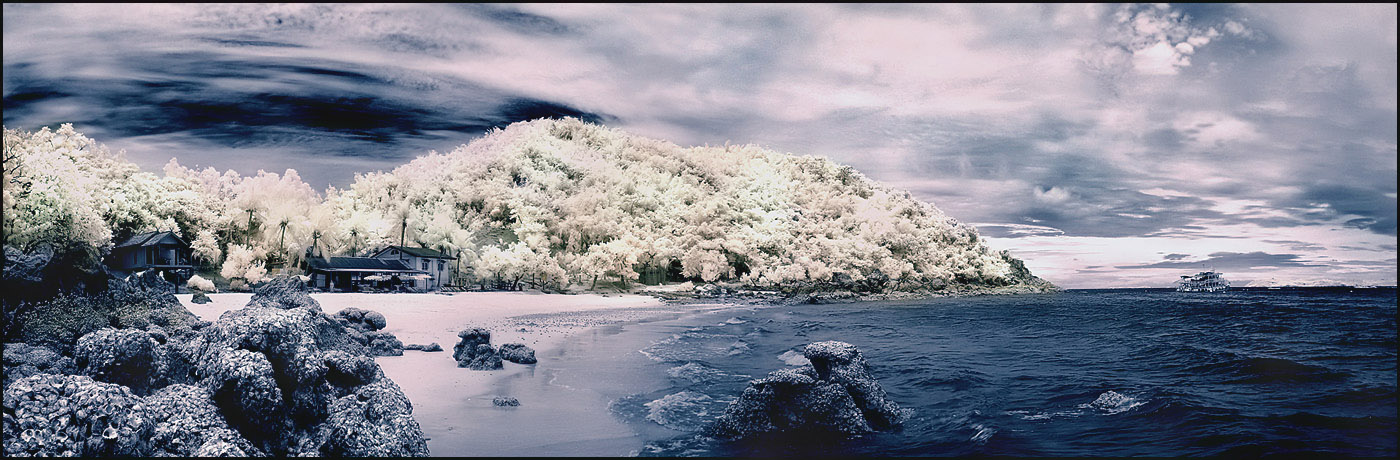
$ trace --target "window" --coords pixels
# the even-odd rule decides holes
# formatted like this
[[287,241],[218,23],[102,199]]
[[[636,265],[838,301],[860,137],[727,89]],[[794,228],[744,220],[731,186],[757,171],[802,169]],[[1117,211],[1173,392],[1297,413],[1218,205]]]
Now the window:
[[425,259],[421,261],[421,269],[425,271],[429,269],[429,261]]
[[443,261],[438,261],[438,271],[444,271],[445,269],[445,262]]

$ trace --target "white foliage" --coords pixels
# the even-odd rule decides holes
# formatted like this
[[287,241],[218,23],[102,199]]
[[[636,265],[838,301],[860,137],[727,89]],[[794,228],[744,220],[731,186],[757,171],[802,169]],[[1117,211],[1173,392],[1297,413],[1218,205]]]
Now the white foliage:
[[194,275],[187,281],[187,288],[199,290],[208,293],[217,291],[213,282],[198,275]]
[[639,268],[680,266],[683,276],[704,282],[732,280],[761,285],[830,280],[838,274],[859,282],[879,272],[896,284],[912,287],[964,283],[1006,284],[1019,281],[1011,257],[988,250],[972,227],[962,225],[905,192],[885,188],[851,168],[822,158],[782,154],[749,145],[686,148],[571,119],[524,122],[492,132],[447,154],[430,153],[392,171],[358,175],[350,187],[317,195],[294,170],[243,177],[232,171],[190,170],[172,159],[160,177],[143,172],[66,125],[56,132],[5,130],[5,222],[8,244],[75,241],[102,248],[113,238],[151,230],[178,230],[192,236],[195,256],[213,262],[223,253],[222,275],[255,283],[265,275],[265,260],[287,256],[294,262],[314,240],[325,254],[361,255],[398,242],[437,249],[458,257],[480,275],[518,281],[530,277],[563,283],[567,278],[636,281]]
[[232,279],[239,278],[251,283],[257,282],[263,279],[267,273],[265,265],[261,259],[262,255],[254,249],[241,245],[230,245],[226,259],[221,268],[220,274],[226,278]]

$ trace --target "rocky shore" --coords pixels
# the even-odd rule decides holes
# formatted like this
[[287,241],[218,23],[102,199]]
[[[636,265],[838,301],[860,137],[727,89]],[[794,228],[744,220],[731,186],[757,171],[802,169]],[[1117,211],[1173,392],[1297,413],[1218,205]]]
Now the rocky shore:
[[325,314],[302,283],[293,278],[279,278],[260,286],[246,308],[229,311],[212,323],[200,321],[175,299],[170,284],[149,274],[111,281],[109,289],[94,296],[79,296],[34,307],[29,312],[86,304],[92,313],[75,321],[52,323],[49,316],[30,314],[25,316],[35,328],[21,331],[25,342],[6,344],[4,355],[4,452],[6,456],[427,456],[427,442],[412,414],[412,405],[395,383],[386,377],[372,357],[389,347],[364,337],[366,332],[345,323],[355,316],[361,324],[383,327],[371,314],[348,312],[335,316]]

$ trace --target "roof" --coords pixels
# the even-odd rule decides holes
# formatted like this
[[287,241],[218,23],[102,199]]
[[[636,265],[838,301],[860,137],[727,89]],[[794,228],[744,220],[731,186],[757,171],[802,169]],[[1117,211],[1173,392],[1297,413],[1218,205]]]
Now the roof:
[[308,259],[309,269],[320,271],[361,271],[390,272],[418,272],[405,265],[401,260],[389,260],[361,257],[336,257],[322,258],[316,257]]
[[134,246],[153,246],[164,240],[167,236],[175,238],[181,245],[186,246],[190,245],[173,232],[167,231],[161,232],[149,232],[136,235],[129,238],[113,247],[118,248]]
[[389,249],[396,249],[415,257],[450,259],[456,259],[456,257],[450,256],[439,251],[427,248],[418,248],[403,246],[390,246],[374,254],[377,256],[382,254]]

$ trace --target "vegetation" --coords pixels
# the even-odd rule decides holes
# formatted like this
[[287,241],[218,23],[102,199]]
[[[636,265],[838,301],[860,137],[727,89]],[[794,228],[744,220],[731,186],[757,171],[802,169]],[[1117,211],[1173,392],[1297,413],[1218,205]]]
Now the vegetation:
[[760,287],[823,282],[878,282],[893,290],[924,290],[963,285],[996,286],[1039,283],[1015,258],[988,249],[973,227],[960,224],[930,204],[878,184],[853,169],[822,158],[784,154],[749,145],[687,148],[572,119],[519,122],[445,154],[432,152],[394,170],[358,175],[350,187],[317,194],[293,170],[243,177],[234,171],[190,170],[172,159],[161,178],[143,171],[65,125],[57,131],[5,131],[5,235],[7,245],[80,244],[103,248],[139,232],[175,229],[192,241],[197,259],[230,280],[258,281],[271,259],[295,267],[313,240],[326,253],[363,255],[401,240],[458,256],[480,276],[499,278],[516,285],[528,277],[552,286],[595,285],[599,281],[636,282],[639,271],[652,266],[698,282],[731,281]]

